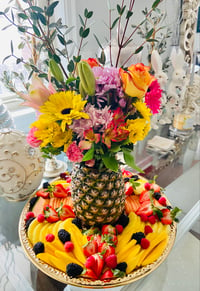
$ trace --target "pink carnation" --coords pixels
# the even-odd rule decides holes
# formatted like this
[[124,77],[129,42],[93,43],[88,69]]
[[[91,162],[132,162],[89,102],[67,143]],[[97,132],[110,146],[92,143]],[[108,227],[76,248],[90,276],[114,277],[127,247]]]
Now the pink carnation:
[[32,127],[28,134],[26,138],[27,142],[33,147],[39,147],[42,141],[37,139],[34,135],[34,134],[38,129],[36,127]]
[[158,113],[160,109],[161,103],[162,91],[159,84],[157,80],[154,80],[149,87],[147,92],[145,96],[145,102],[147,106],[152,112],[154,114]]
[[81,151],[77,145],[75,141],[73,142],[72,143],[68,148],[66,154],[68,158],[71,162],[75,162],[80,163],[82,161],[83,155]]

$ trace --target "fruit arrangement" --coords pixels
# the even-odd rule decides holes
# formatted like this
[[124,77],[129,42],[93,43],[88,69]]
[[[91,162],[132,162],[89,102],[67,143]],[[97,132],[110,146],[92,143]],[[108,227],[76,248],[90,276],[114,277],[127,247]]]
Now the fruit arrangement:
[[118,278],[123,278],[134,271],[153,263],[161,256],[167,247],[170,235],[171,228],[176,220],[176,217],[180,210],[176,206],[173,210],[163,193],[163,190],[153,181],[148,181],[142,177],[135,175],[128,171],[123,170],[123,177],[125,185],[126,202],[125,203],[125,211],[115,223],[90,226],[83,225],[81,219],[76,216],[73,210],[70,187],[71,179],[67,173],[61,173],[60,178],[50,183],[44,183],[42,189],[38,190],[30,201],[29,208],[24,221],[27,236],[35,255],[38,259],[59,270],[67,274],[68,278],[82,278],[94,281],[98,280],[105,282]]

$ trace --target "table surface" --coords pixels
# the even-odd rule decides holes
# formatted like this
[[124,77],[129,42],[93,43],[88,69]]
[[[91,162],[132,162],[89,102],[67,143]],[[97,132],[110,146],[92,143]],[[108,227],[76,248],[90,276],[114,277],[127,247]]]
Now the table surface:
[[[187,215],[192,207],[200,198],[200,178],[199,146],[196,132],[193,136],[184,143],[181,149],[176,153],[171,153],[162,157],[157,153],[147,153],[142,157],[147,161],[145,171],[148,176],[159,173],[158,182],[161,186],[167,188],[165,192],[172,205],[182,207],[181,223],[185,216],[187,221],[185,223],[187,231],[182,231],[179,236],[179,240],[166,260],[161,266],[145,278],[134,283],[123,287],[123,291],[141,290],[144,291],[148,290],[177,291],[200,291],[199,273],[200,269],[199,255],[200,247],[200,241],[188,231],[194,226],[196,232],[200,232],[198,219],[191,226],[191,214],[187,219]],[[1,262],[0,267],[0,291],[11,291],[18,290],[23,291],[36,290],[41,291],[52,290],[64,290],[64,285],[48,277],[34,267],[26,257],[20,245],[18,234],[18,223],[21,212],[24,206],[27,201],[17,202],[10,202],[0,197],[0,258]],[[135,155],[139,156],[144,152],[145,144],[142,144]],[[173,155],[173,159],[169,159],[171,154]]]

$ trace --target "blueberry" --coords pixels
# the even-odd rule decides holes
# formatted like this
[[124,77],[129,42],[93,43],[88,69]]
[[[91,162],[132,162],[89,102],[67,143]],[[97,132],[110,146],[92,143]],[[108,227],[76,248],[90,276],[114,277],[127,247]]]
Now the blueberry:
[[37,242],[33,247],[33,251],[34,251],[36,255],[40,253],[43,253],[44,251],[44,243],[40,242]]
[[145,236],[143,232],[137,232],[133,234],[131,238],[132,239],[134,239],[138,242],[135,244],[140,244],[143,237],[144,239],[145,237]]
[[34,217],[32,217],[28,219],[25,223],[25,228],[27,232],[28,228],[33,220],[36,218]]
[[131,179],[129,177],[125,177],[124,180],[125,183],[129,181]]
[[72,220],[72,223],[76,225],[79,229],[82,229],[82,222],[80,218],[76,217]]
[[160,192],[155,192],[153,195],[156,200],[159,200],[161,196]]
[[126,262],[122,262],[118,264],[117,263],[116,269],[117,269],[123,272],[126,272],[127,267],[127,263]]
[[49,182],[44,182],[43,184],[43,188],[46,189],[48,189],[49,185],[50,186]]

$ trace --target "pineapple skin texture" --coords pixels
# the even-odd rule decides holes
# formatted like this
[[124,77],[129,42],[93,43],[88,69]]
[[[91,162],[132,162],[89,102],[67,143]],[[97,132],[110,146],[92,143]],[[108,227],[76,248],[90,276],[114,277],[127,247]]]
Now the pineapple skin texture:
[[85,225],[91,226],[105,224],[110,224],[115,222],[119,217],[123,213],[125,205],[125,195],[124,182],[121,170],[118,170],[118,172],[114,172],[108,169],[96,170],[98,169],[83,167],[77,165],[72,172],[72,180],[71,185],[73,206],[77,217],[79,217]]

